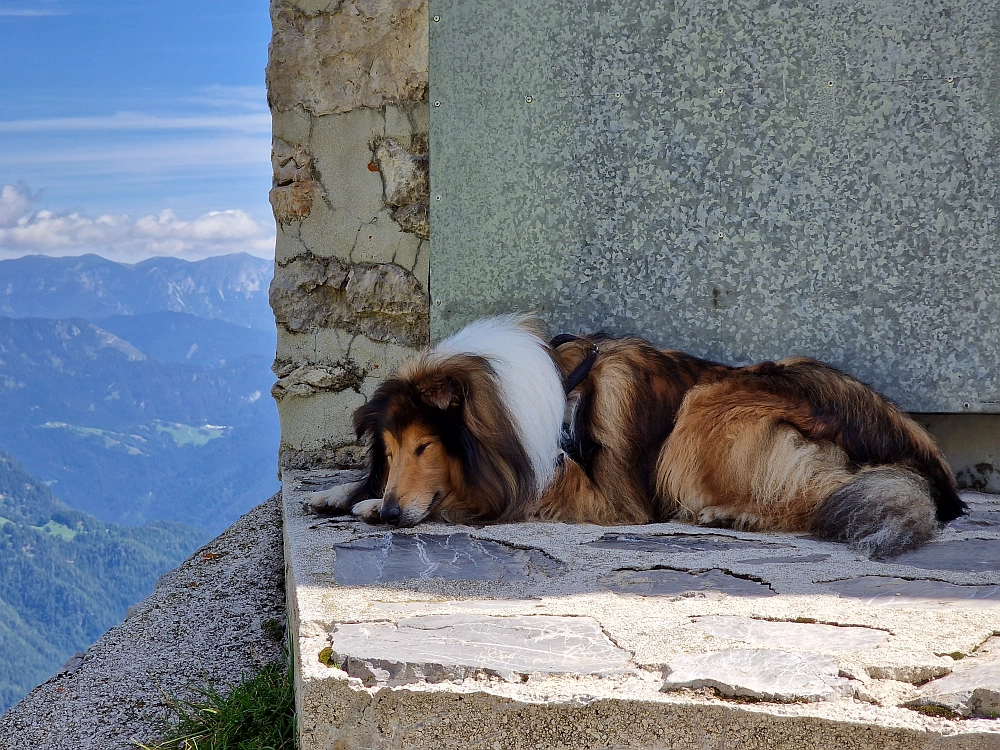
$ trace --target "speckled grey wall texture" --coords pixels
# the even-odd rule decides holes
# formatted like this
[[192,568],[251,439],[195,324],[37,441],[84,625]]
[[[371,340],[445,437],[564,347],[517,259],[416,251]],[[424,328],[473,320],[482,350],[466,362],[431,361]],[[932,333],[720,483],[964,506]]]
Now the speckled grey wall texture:
[[1000,271],[997,248],[1000,177],[1000,3],[980,0],[892,0],[808,2],[749,0],[518,0],[512,1],[432,0],[430,31],[432,230],[431,270],[432,336],[438,337],[483,314],[519,309],[540,311],[556,330],[638,332],[660,344],[737,364],[801,353],[824,359],[880,388],[910,411],[1000,412]]

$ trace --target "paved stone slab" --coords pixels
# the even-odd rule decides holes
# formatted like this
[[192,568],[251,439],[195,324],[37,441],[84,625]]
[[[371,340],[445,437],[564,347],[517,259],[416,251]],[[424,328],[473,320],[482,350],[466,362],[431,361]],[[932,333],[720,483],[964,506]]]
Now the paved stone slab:
[[712,687],[725,696],[745,697],[774,702],[826,701],[851,695],[855,689],[850,680],[840,677],[837,662],[830,657],[814,654],[768,650],[752,650],[733,649],[679,657],[667,665],[662,689],[666,691],[687,688]]
[[[431,747],[435,750],[530,748],[586,750],[765,746],[778,750],[870,750],[878,746],[910,750],[1000,750],[1000,721],[976,719],[953,721],[906,707],[928,680],[945,676],[962,663],[942,654],[971,653],[1000,626],[1000,571],[923,569],[864,558],[845,546],[799,536],[704,529],[677,523],[612,528],[541,522],[470,527],[434,523],[402,530],[319,518],[303,510],[303,493],[314,488],[287,469],[284,487],[289,609],[295,639],[297,694],[302,749]],[[681,666],[729,647],[740,653],[720,658],[727,670],[694,675],[705,689],[662,691],[666,664],[680,685]],[[516,624],[540,619],[587,628],[548,639]],[[992,538],[989,531],[947,528],[941,543]],[[972,692],[971,705],[986,694]]]
[[946,609],[956,606],[971,607],[987,609],[1000,605],[1000,586],[957,585],[937,580],[910,580],[891,577],[863,576],[857,578],[825,583],[819,585],[845,597],[858,598],[871,605],[895,607]]
[[498,675],[508,680],[519,680],[538,673],[551,674],[607,675],[621,673],[628,667],[630,655],[610,642],[597,621],[584,617],[530,616],[512,617],[449,615],[405,618],[396,622],[375,622],[338,625],[331,635],[332,660],[351,676],[359,678],[367,685],[383,684],[398,685],[424,680],[428,682],[459,681],[482,673]]
[[714,636],[751,643],[823,652],[827,651],[856,650],[873,648],[884,642],[890,635],[887,631],[862,627],[841,626],[813,623],[779,622],[732,616],[711,615],[693,619],[695,626]]
[[920,689],[920,696],[912,705],[930,705],[941,706],[962,715],[994,719],[1000,718],[1000,638],[994,637],[981,646],[974,654],[957,662],[951,674],[927,683]]
[[912,552],[901,555],[893,559],[894,563],[925,569],[963,571],[1000,571],[1000,539],[969,539],[937,542],[929,544]]
[[716,569],[698,573],[668,569],[632,570],[627,569],[615,571],[597,580],[599,585],[617,593],[650,596],[698,595],[735,595],[749,597],[767,597],[774,596],[775,592],[765,584],[752,580],[744,579]]
[[747,549],[788,548],[787,544],[742,539],[726,536],[711,534],[659,535],[622,533],[605,533],[600,539],[587,543],[588,547],[594,548],[663,553],[681,553],[719,551],[734,549]]
[[333,546],[336,553],[335,580],[340,585],[366,585],[418,579],[509,581],[525,581],[532,575],[551,575],[565,567],[536,549],[522,549],[486,540],[477,540],[464,533],[435,535],[423,534],[406,535],[387,533],[377,537],[369,537]]
[[973,506],[967,515],[959,518],[949,524],[949,528],[955,531],[979,531],[1000,532],[1000,510],[986,510]]

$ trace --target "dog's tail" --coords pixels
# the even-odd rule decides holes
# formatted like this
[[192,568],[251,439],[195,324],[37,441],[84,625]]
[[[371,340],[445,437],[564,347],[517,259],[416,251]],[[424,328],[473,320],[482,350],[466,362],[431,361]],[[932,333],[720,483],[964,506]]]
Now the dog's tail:
[[865,467],[834,492],[823,502],[814,520],[813,531],[823,537],[846,543],[872,558],[882,558],[896,555],[918,546],[934,537],[938,530],[934,495],[928,479],[909,469],[897,466]]
[[888,399],[854,378],[828,365],[804,358],[793,358],[777,363],[765,363],[745,369],[750,383],[794,398],[800,405],[809,405],[798,418],[790,420],[806,436],[816,440],[831,440],[843,448],[852,462],[858,466],[897,466],[909,469],[927,480],[927,490],[933,502],[935,519],[942,524],[951,521],[966,513],[966,506],[959,496],[954,476],[938,446],[924,429]]

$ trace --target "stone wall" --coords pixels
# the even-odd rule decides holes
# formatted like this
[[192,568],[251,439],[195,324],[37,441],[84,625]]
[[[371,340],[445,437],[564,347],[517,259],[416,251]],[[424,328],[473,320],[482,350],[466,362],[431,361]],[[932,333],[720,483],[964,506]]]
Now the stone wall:
[[427,0],[271,0],[272,31],[267,72],[268,95],[273,119],[273,187],[269,195],[277,224],[275,275],[269,294],[278,329],[275,396],[281,421],[280,468],[347,467],[359,464],[362,454],[349,419],[387,372],[404,357],[427,342],[429,329],[428,120]]

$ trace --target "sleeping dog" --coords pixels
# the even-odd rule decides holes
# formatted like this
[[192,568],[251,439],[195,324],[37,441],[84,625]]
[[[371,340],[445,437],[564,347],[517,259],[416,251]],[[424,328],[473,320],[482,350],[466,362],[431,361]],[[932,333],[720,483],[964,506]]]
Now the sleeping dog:
[[677,520],[756,531],[807,531],[849,544],[872,557],[892,556],[931,539],[941,525],[965,513],[952,473],[931,437],[895,405],[856,379],[818,361],[798,358],[733,368],[675,351],[661,350],[638,338],[560,336],[549,343],[536,319],[514,315],[480,320],[402,364],[353,415],[356,433],[369,444],[366,478],[359,483],[312,494],[308,501],[318,512],[351,513],[365,520],[409,527],[426,519],[468,524],[540,519],[615,525]]

